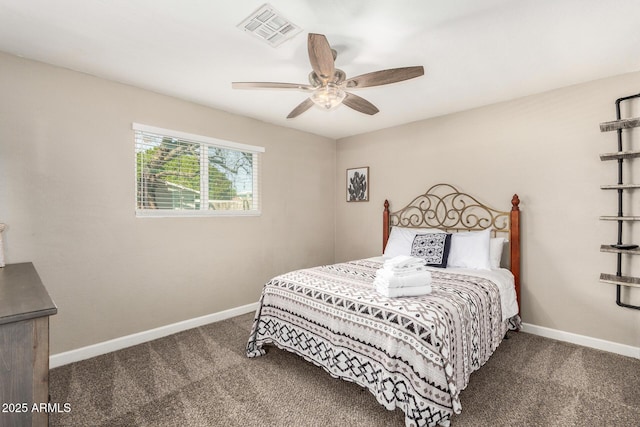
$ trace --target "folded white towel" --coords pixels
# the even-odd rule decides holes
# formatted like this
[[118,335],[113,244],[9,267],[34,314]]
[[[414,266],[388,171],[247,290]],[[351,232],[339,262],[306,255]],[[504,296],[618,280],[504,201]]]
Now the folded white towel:
[[431,273],[427,270],[406,275],[397,275],[394,273],[384,269],[377,269],[374,283],[379,283],[390,288],[397,288],[423,286],[431,284]]
[[400,255],[395,257],[385,260],[383,266],[385,268],[404,268],[416,266],[425,265],[425,260],[421,258],[417,257],[402,255]]
[[402,288],[391,288],[381,285],[376,285],[376,291],[380,294],[384,296],[389,298],[402,297],[425,295],[431,293],[432,289],[431,285],[427,285],[414,287]]
[[407,267],[403,267],[383,266],[383,270],[387,271],[396,275],[397,276],[408,275],[423,271],[427,271],[427,267],[423,264],[412,266]]

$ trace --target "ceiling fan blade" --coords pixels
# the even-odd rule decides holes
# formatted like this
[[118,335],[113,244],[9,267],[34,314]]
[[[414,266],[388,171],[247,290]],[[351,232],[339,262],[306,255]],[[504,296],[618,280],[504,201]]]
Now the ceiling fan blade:
[[306,99],[306,100],[301,103],[291,111],[287,117],[288,118],[294,118],[306,111],[314,105],[314,102],[309,98]]
[[363,98],[353,94],[347,92],[345,97],[342,103],[347,106],[355,110],[368,115],[373,115],[379,112],[378,108],[374,105],[368,101]]
[[345,83],[345,87],[350,88],[359,88],[383,85],[402,81],[418,77],[424,75],[424,66],[414,66],[412,67],[406,67],[382,70],[365,74],[349,79]]
[[232,82],[232,88],[235,89],[289,89],[305,91],[310,91],[314,89],[314,87],[310,85],[303,84],[289,83],[267,82]]
[[325,82],[334,76],[335,68],[334,57],[330,46],[325,36],[321,34],[308,33],[308,52],[310,61],[312,68],[319,78]]

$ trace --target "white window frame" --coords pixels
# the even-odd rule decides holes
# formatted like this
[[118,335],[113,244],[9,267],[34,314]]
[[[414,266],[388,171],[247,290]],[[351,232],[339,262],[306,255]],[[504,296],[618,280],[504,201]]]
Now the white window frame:
[[[260,185],[261,161],[261,153],[266,152],[264,147],[240,143],[173,130],[136,123],[132,123],[132,130],[144,132],[200,144],[201,193],[203,198],[200,209],[196,210],[180,209],[135,209],[136,217],[207,217],[230,216],[261,216],[261,201],[262,197]],[[230,149],[254,154],[252,166],[253,189],[252,206],[250,210],[218,210],[204,209],[208,204],[208,177],[206,172],[208,168],[207,148],[212,147]],[[136,158],[134,154],[134,166],[135,206],[137,206],[138,189],[137,178],[137,163]],[[136,143],[134,131],[134,148]]]

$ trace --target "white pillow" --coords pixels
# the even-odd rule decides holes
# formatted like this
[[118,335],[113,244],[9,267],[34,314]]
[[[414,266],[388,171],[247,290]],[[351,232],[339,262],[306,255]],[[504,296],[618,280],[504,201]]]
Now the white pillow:
[[396,256],[403,255],[410,256],[414,239],[417,234],[435,233],[444,232],[442,230],[430,228],[409,228],[394,226],[391,230],[383,256],[386,258],[392,258]]
[[451,247],[448,260],[447,267],[478,269],[487,270],[491,270],[490,253],[490,230],[486,230],[475,232],[458,232],[452,234],[451,243]]
[[499,237],[495,238],[490,238],[490,259],[491,269],[499,269],[501,263],[504,245],[507,241],[507,239],[503,237]]

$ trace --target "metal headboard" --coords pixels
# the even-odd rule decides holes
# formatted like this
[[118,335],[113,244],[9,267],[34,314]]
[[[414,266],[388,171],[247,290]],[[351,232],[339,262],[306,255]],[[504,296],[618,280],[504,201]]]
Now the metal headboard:
[[437,184],[428,189],[426,193],[417,197],[405,207],[397,211],[390,213],[390,226],[439,228],[448,231],[466,231],[490,229],[496,232],[508,232],[510,227],[510,211],[500,211],[483,204],[471,195],[461,192],[451,185],[447,184]]

